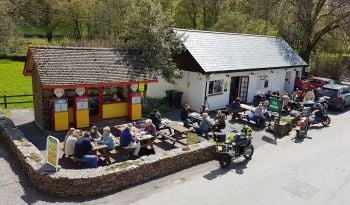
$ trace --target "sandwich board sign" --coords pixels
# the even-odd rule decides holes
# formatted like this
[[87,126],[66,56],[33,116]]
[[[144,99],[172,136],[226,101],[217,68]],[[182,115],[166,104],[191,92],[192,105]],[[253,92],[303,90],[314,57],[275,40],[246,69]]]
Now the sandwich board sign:
[[47,164],[48,164],[54,167],[57,172],[58,168],[58,158],[59,144],[59,140],[56,138],[52,136],[48,136],[47,139],[47,148],[46,146],[47,154]]

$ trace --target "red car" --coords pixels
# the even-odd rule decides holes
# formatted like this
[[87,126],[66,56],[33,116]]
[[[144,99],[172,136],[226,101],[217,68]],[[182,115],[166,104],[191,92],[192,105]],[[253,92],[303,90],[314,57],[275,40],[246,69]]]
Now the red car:
[[327,78],[317,77],[312,77],[303,81],[303,87],[302,85],[303,90],[309,90],[321,88],[323,85],[330,84],[334,84],[333,80]]

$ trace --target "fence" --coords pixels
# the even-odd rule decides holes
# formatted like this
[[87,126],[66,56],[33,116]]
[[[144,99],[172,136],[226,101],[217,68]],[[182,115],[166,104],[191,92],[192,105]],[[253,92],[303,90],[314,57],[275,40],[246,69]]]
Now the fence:
[[9,104],[20,104],[29,103],[33,103],[33,100],[27,101],[8,101],[12,98],[27,97],[33,97],[33,95],[2,95],[4,96],[0,96],[0,100],[2,98],[2,102],[0,101],[0,105],[4,105],[4,108],[7,109]]

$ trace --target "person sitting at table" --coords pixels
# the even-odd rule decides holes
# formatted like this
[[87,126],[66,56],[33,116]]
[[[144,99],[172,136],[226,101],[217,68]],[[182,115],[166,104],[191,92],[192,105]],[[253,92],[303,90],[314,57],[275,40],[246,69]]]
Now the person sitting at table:
[[75,144],[74,153],[75,158],[83,162],[82,168],[96,168],[97,166],[97,156],[93,155],[92,152],[92,145],[90,141],[90,136],[89,132],[83,132],[83,136],[78,138]]
[[188,126],[194,123],[189,119],[189,110],[190,106],[187,104],[186,103],[181,111],[180,116],[182,122],[183,122],[185,127],[190,127]]
[[99,142],[103,143],[104,144],[108,147],[102,150],[101,150],[104,155],[107,156],[106,159],[107,163],[111,164],[110,158],[109,155],[109,151],[114,150],[116,145],[114,140],[114,136],[111,134],[110,130],[111,129],[107,126],[103,128],[103,133],[101,138]]
[[141,146],[139,142],[137,142],[135,136],[132,132],[133,125],[132,123],[128,123],[126,127],[121,133],[120,140],[120,144],[123,148],[130,149],[134,148],[135,149],[133,155],[135,156],[133,157],[138,157],[139,152],[141,148]]
[[159,130],[159,127],[161,123],[161,116],[160,112],[156,109],[155,110],[154,108],[153,113],[151,113],[149,117],[152,121],[155,126],[156,126],[157,130]]
[[253,116],[253,121],[254,121],[259,125],[263,122],[265,121],[264,113],[265,111],[263,108],[262,104],[259,104],[257,108],[255,110]]
[[144,131],[148,132],[146,133],[151,135],[155,137],[156,137],[156,127],[153,123],[151,119],[146,119],[145,122],[146,125]]
[[64,141],[65,142],[67,138],[73,134],[76,129],[74,128],[70,128],[66,134]]
[[97,140],[97,141],[101,139],[102,136],[98,130],[97,126],[92,126],[90,131],[90,135],[93,140]]
[[198,127],[195,127],[195,130],[198,135],[203,135],[201,134],[206,133],[210,131],[212,126],[212,122],[208,114],[209,113],[203,113],[202,115],[202,119]]
[[221,110],[218,110],[216,114],[214,122],[215,122],[214,129],[214,131],[221,132],[222,129],[225,129],[226,125],[225,119],[225,115],[223,114],[222,114]]
[[241,110],[240,99],[238,96],[229,106],[229,112],[231,115],[232,116],[232,120],[236,119],[238,116],[238,114]]
[[[74,152],[75,144],[77,140],[78,136],[77,137],[77,133],[74,128],[71,128],[70,131],[67,133],[68,137],[67,136],[64,142],[64,154],[67,156],[74,156]],[[74,132],[69,132],[71,131],[73,131]],[[68,134],[69,133],[69,136]]]

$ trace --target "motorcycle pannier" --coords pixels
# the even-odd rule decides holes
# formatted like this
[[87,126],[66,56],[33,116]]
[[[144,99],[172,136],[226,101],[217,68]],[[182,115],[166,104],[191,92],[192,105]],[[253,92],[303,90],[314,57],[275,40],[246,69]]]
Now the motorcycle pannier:
[[214,140],[215,142],[224,143],[226,142],[226,134],[224,133],[214,133]]

